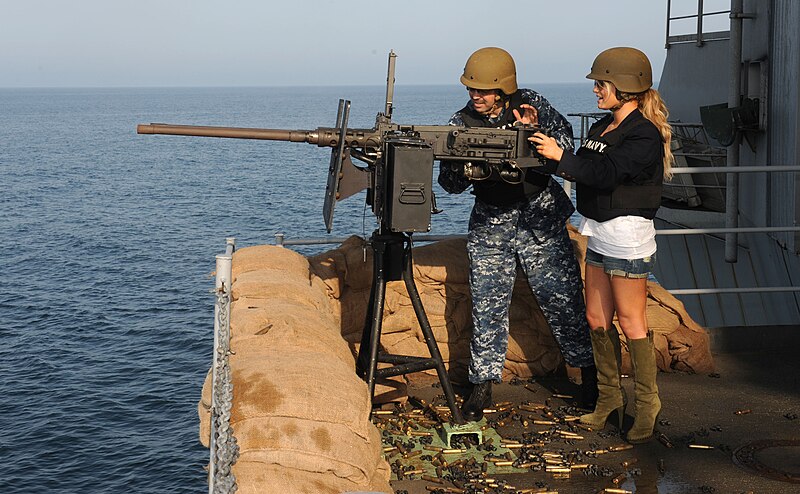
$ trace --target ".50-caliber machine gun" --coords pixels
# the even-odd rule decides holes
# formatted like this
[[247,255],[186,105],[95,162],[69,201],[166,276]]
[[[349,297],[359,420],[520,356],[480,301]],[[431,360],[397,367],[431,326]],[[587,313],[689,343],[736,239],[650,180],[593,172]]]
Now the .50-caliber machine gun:
[[[456,403],[453,391],[413,279],[411,251],[411,233],[430,230],[431,212],[436,209],[433,188],[433,164],[436,159],[463,171],[466,178],[478,180],[503,180],[516,184],[524,180],[524,170],[542,165],[527,138],[539,130],[536,126],[521,125],[506,129],[394,124],[391,119],[393,105],[395,54],[390,51],[387,82],[385,111],[377,115],[373,129],[348,129],[350,102],[340,99],[335,127],[321,127],[314,130],[289,130],[153,124],[137,125],[137,133],[304,142],[332,148],[323,212],[326,229],[331,232],[335,203],[365,189],[379,226],[370,238],[374,265],[372,290],[358,360],[358,373],[367,380],[372,397],[376,377],[386,377],[436,368],[455,423],[464,423]],[[378,352],[384,304],[386,282],[403,278],[432,358],[383,354]],[[392,363],[392,367],[377,369],[378,361]],[[365,167],[355,167],[352,158],[365,163]]]

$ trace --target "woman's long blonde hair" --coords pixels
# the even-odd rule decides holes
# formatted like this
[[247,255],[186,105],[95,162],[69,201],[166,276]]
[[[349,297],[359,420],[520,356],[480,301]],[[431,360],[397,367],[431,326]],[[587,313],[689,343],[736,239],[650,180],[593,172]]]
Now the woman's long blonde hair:
[[670,125],[667,120],[669,115],[668,110],[665,104],[657,90],[651,88],[644,92],[637,94],[638,106],[643,116],[653,123],[657,128],[662,138],[664,154],[663,159],[663,166],[664,170],[663,177],[665,181],[669,181],[672,177],[672,165],[674,158],[671,148],[672,130]]
[[604,87],[606,91],[615,91],[616,96],[621,105],[628,101],[636,100],[638,108],[645,118],[646,118],[656,126],[662,138],[663,150],[663,180],[668,181],[673,177],[672,168],[674,157],[671,148],[672,130],[668,120],[669,113],[667,108],[658,91],[652,88],[640,93],[628,93],[620,91],[609,81],[597,81]]

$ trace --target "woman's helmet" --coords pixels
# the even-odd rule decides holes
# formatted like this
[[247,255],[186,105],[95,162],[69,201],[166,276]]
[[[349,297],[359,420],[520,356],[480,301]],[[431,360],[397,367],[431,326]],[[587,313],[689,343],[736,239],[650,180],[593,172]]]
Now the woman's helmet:
[[652,87],[652,70],[650,62],[646,55],[638,49],[627,47],[615,47],[603,51],[595,59],[592,65],[591,72],[585,77],[589,79],[612,82],[618,91],[628,93],[641,93]]
[[514,60],[508,52],[500,48],[494,47],[486,47],[476,51],[470,56],[465,65],[463,74],[459,80],[467,87],[486,90],[493,89],[499,89],[506,95],[510,95],[517,91],[516,70]]

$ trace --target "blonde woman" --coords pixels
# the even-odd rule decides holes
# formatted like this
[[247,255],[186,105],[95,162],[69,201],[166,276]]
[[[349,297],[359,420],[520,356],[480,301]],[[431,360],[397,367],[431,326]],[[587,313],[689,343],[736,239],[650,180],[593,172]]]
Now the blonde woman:
[[646,319],[647,278],[655,263],[656,247],[653,219],[660,205],[662,182],[671,176],[671,130],[667,120],[667,108],[653,87],[651,65],[645,54],[635,48],[617,47],[603,51],[596,57],[587,78],[595,81],[594,88],[598,108],[611,112],[591,127],[587,139],[576,154],[563,151],[554,139],[538,133],[531,138],[540,154],[559,163],[556,173],[577,183],[577,208],[583,217],[579,231],[588,237],[585,283],[586,308],[598,378],[599,397],[594,412],[581,417],[581,423],[601,427],[615,410],[620,429],[626,400],[620,382],[620,339],[612,323],[615,312],[622,332],[627,339],[635,374],[635,421],[625,438],[631,443],[643,443],[653,438],[656,420],[661,407],[656,380],[657,370],[652,338]]

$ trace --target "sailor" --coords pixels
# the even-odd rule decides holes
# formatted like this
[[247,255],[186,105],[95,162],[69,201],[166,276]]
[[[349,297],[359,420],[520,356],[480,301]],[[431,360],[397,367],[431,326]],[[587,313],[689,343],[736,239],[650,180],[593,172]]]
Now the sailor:
[[[582,290],[580,271],[566,227],[566,222],[575,209],[562,188],[550,175],[530,172],[512,183],[493,177],[471,175],[471,180],[465,176],[464,166],[442,161],[438,182],[448,193],[462,193],[471,185],[475,200],[470,219],[467,246],[470,268],[470,286],[473,303],[473,331],[470,347],[469,379],[474,388],[462,408],[465,420],[478,421],[492,401],[491,384],[501,380],[508,343],[510,302],[518,265],[522,269],[568,365],[581,369],[584,399],[592,408],[597,395],[596,379]],[[465,107],[454,114],[448,123],[458,126],[504,128],[518,122],[538,125],[565,149],[573,149],[572,125],[534,90],[517,88],[515,61],[507,51],[494,47],[478,49],[468,58],[460,80],[467,88],[469,99]]]
[[581,417],[580,422],[601,428],[612,412],[616,411],[620,429],[625,405],[625,396],[620,384],[620,337],[612,322],[615,312],[629,349],[634,370],[635,420],[626,437],[629,443],[641,443],[652,439],[657,416],[661,407],[656,380],[657,371],[652,336],[648,329],[646,314],[647,278],[656,261],[656,246],[653,219],[660,205],[662,181],[671,177],[671,128],[667,121],[667,109],[658,92],[652,88],[652,74],[650,62],[644,53],[635,48],[617,47],[602,51],[595,59],[587,78],[595,81],[593,90],[599,109],[611,111],[590,128],[587,140],[575,155],[558,141],[538,132],[531,138],[542,155],[558,162],[557,173],[577,181],[577,208],[583,216],[579,229],[588,239],[585,280],[587,313],[599,382],[599,397],[594,412]]

